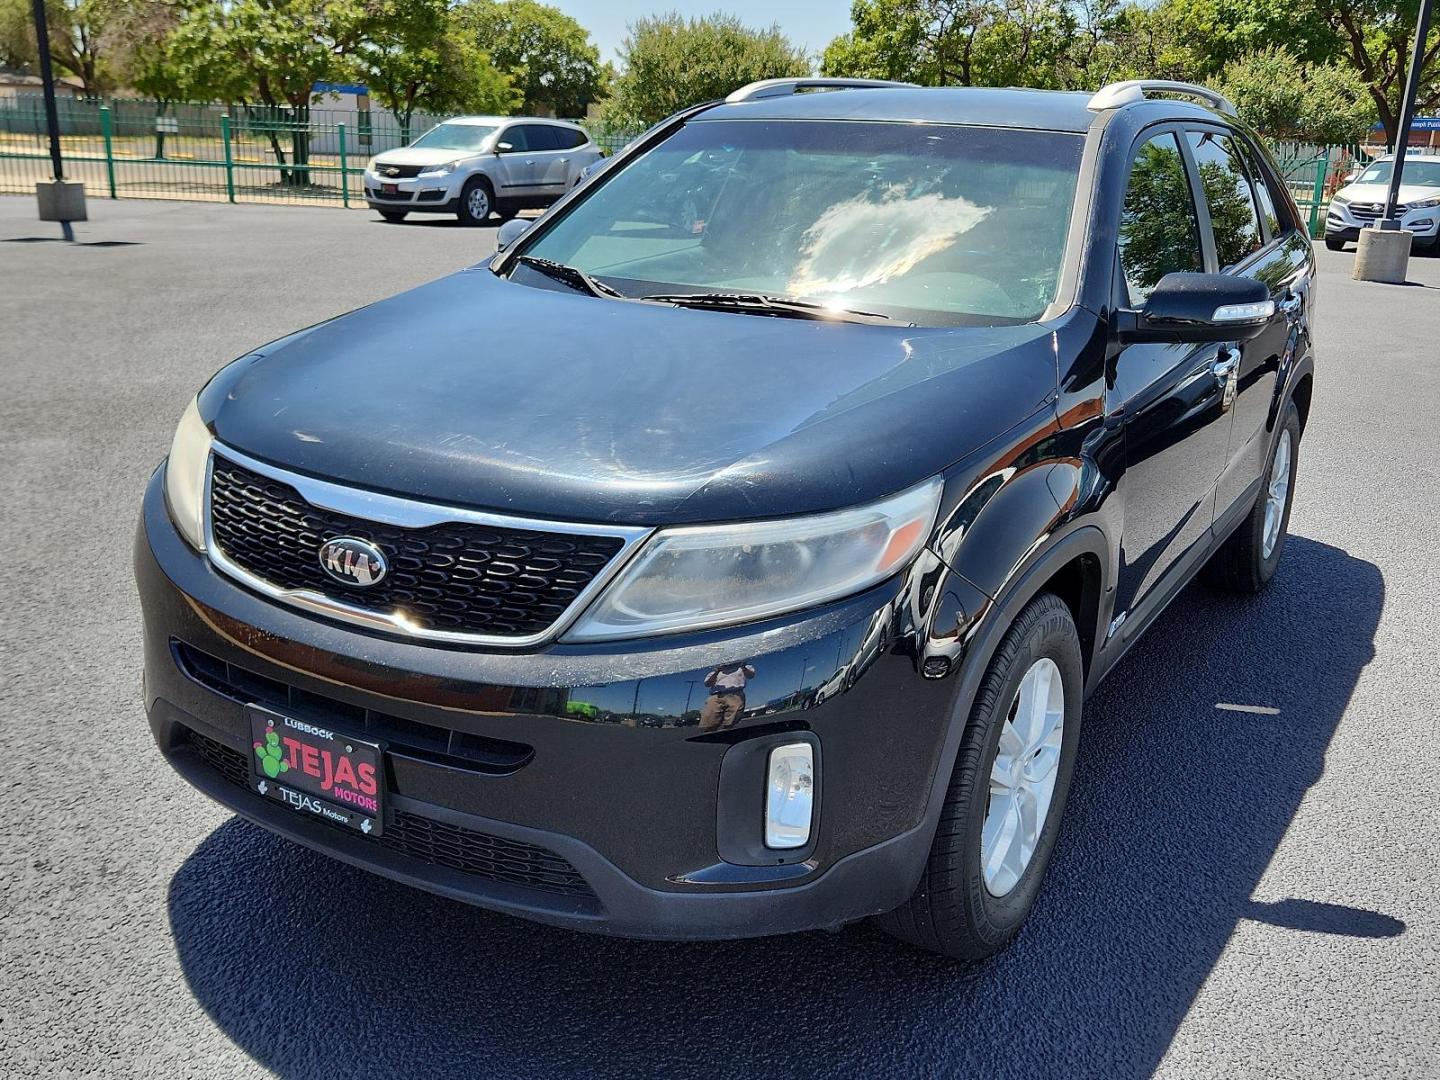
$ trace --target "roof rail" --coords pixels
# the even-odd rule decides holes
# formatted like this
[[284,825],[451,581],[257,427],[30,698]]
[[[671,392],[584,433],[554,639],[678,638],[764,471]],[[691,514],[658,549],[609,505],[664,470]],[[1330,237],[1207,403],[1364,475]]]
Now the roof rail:
[[1165,80],[1139,79],[1111,83],[1105,86],[1093,95],[1088,104],[1088,110],[1098,112],[1144,100],[1148,92],[1166,92],[1188,95],[1199,98],[1217,110],[1231,116],[1237,116],[1236,106],[1220,93],[1195,84]]
[[913,83],[895,81],[854,78],[802,77],[798,78],[778,78],[756,81],[735,90],[724,99],[726,103],[738,103],[792,95],[803,90],[915,87]]

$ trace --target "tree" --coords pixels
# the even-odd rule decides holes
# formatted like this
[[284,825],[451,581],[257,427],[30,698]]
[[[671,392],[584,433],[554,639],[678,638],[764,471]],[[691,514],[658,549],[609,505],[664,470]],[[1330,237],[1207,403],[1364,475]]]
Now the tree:
[[[1418,17],[1418,0],[1308,0],[1316,13],[1334,35],[1336,53],[1358,74],[1370,96],[1390,144],[1397,143],[1400,106],[1408,71],[1410,53]],[[1418,114],[1440,106],[1440,27],[1434,27],[1425,44],[1416,108]]]
[[[51,60],[63,73],[79,78],[86,96],[97,96],[110,92],[118,84],[126,45],[122,27],[129,5],[127,0],[46,0],[45,6],[49,32]],[[37,61],[31,0],[0,0],[0,61],[19,67],[29,67]]]
[[825,74],[897,79],[928,85],[1012,85],[1046,87],[1061,86],[1066,48],[1080,25],[1073,10],[1060,0],[855,0],[852,9],[853,32],[834,40],[824,51],[822,70]]
[[476,47],[485,51],[496,68],[510,78],[523,95],[524,108],[532,112],[546,110],[561,117],[583,117],[589,105],[605,97],[610,71],[601,61],[598,48],[591,43],[588,32],[574,19],[552,6],[532,0],[468,0],[455,10],[457,21],[474,40]]
[[722,97],[746,83],[764,78],[804,76],[811,71],[809,58],[774,26],[764,30],[749,29],[733,16],[723,15],[687,19],[677,13],[636,20],[620,49],[624,71],[617,79],[605,113],[605,124],[614,130],[641,130],[686,106]]
[[409,142],[412,119],[417,110],[435,113],[458,111],[505,113],[518,106],[521,100],[509,77],[496,69],[454,17],[446,0],[355,0],[338,6],[332,17],[332,27],[340,39],[350,42],[349,62],[355,78],[364,83],[381,105],[390,111],[402,129],[402,141]]
[[1323,144],[1360,142],[1371,128],[1376,113],[1363,81],[1351,70],[1336,64],[1305,65],[1283,47],[1271,46],[1241,57],[1225,67],[1219,86],[1236,105],[1242,118],[1271,137]]
[[[309,109],[315,83],[343,78],[347,71],[345,58],[355,45],[354,40],[334,32],[354,33],[353,21],[335,19],[335,5],[327,0],[188,0],[189,6],[164,45],[171,61],[184,73],[183,81],[215,99],[246,103],[249,122],[267,136],[286,185],[309,185]],[[290,154],[288,162],[279,138],[282,133],[289,134]],[[257,117],[252,102],[266,107]]]
[[[1359,79],[1390,141],[1394,142],[1419,0],[1297,0],[1293,4],[1272,0],[1161,0],[1156,12],[1164,12],[1183,48],[1195,59],[1194,77],[1207,80],[1219,77],[1227,66],[1283,41],[1286,51],[1333,89],[1345,93],[1352,84],[1341,72],[1347,70]],[[1440,105],[1440,27],[1435,28],[1428,40],[1417,106],[1424,111]]]
[[[132,4],[125,25],[130,51],[127,67],[129,85],[155,101],[157,118],[164,115],[174,103],[198,99],[204,96],[206,86],[196,82],[192,71],[172,62],[168,51],[169,39],[181,20],[181,10],[163,0],[140,0]],[[167,134],[164,125],[157,124],[155,129],[154,158],[164,159]]]

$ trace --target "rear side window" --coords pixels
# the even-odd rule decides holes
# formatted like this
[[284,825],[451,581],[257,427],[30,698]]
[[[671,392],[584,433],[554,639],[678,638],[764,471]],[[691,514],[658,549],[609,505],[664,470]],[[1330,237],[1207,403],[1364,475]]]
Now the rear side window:
[[1263,242],[1254,197],[1240,148],[1232,138],[1219,132],[1194,130],[1187,133],[1211,219],[1218,261],[1222,270],[1232,267],[1260,248]]
[[554,133],[557,141],[557,149],[572,149],[583,145],[589,140],[584,132],[573,128],[556,127],[551,129]]
[[561,143],[557,136],[561,134],[558,129],[547,125],[526,125],[525,129],[529,151],[547,151],[561,148]]
[[1167,273],[1203,271],[1203,258],[1194,202],[1178,141],[1172,133],[1151,138],[1141,146],[1133,162],[1126,192],[1119,233],[1120,258],[1132,306],[1141,306],[1160,279]]
[[1277,202],[1264,169],[1260,165],[1258,157],[1254,149],[1247,145],[1246,150],[1250,173],[1261,219],[1267,227],[1267,233],[1272,239],[1281,235],[1284,230],[1281,219],[1276,208]]

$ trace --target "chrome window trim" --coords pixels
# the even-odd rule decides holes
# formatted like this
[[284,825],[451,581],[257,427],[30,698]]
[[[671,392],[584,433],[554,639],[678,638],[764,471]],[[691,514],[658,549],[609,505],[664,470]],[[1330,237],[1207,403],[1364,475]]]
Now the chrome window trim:
[[[317,615],[414,640],[463,645],[484,645],[520,648],[548,643],[560,637],[572,625],[591,600],[613,580],[655,530],[647,527],[551,521],[436,504],[350,487],[283,470],[213,440],[205,476],[202,519],[206,555],[215,568],[270,599]],[[218,455],[239,466],[293,487],[311,505],[353,517],[404,528],[421,528],[443,523],[464,523],[574,535],[615,537],[623,541],[621,548],[549,628],[530,635],[498,635],[427,629],[416,625],[399,612],[379,612],[348,604],[311,589],[286,589],[256,575],[230,560],[217,544],[212,529],[211,492],[214,457]]]

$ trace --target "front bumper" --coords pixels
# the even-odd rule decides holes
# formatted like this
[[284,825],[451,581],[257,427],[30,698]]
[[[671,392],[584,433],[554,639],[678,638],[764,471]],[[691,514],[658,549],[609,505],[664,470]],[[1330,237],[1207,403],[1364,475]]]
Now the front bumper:
[[[373,209],[400,210],[415,212],[453,212],[458,209],[460,193],[466,178],[457,171],[447,176],[403,179],[388,179],[375,176],[367,171],[364,176],[364,193],[367,204]],[[393,194],[383,193],[382,184],[395,186],[396,190]]]
[[[269,830],[391,878],[475,904],[560,925],[659,939],[756,936],[840,924],[894,908],[913,891],[930,846],[926,809],[948,729],[955,680],[923,680],[896,630],[904,587],[896,582],[788,623],[653,642],[504,653],[425,646],[341,626],[265,600],[217,572],[173,531],[158,471],[149,488],[134,555],[145,621],[145,700],[154,737],[168,762],[198,789]],[[246,700],[269,702],[341,729],[379,715],[396,737],[387,756],[387,820],[382,843],[294,813],[249,791]],[[758,822],[761,791],[746,792],[737,812],[725,758],[797,738],[797,731],[820,744],[819,813],[812,847],[753,866],[721,858],[734,818]],[[697,723],[708,670],[744,658],[758,670],[745,716],[730,729],[700,735]],[[452,732],[470,743],[522,748],[504,760],[475,767],[443,751]]]
[[[1357,241],[1361,229],[1375,224],[1380,214],[1367,211],[1357,211],[1356,205],[1372,206],[1369,204],[1348,204],[1332,201],[1326,214],[1326,237]],[[1412,232],[1416,240],[1427,241],[1440,236],[1440,206],[1406,210],[1401,216],[1401,227]]]

